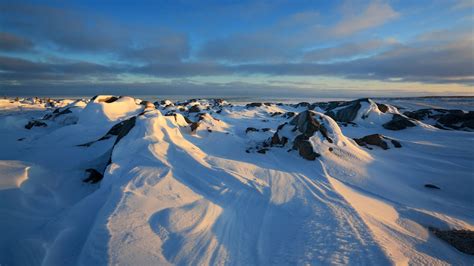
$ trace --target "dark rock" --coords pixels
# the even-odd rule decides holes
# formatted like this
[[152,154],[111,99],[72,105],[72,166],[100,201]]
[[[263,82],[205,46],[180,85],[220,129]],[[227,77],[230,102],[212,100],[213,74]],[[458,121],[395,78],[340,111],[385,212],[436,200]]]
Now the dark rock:
[[124,137],[126,136],[135,125],[137,116],[134,116],[115,125],[109,130],[106,135],[115,135],[118,137],[115,141],[114,146]]
[[263,128],[262,131],[265,132],[269,131],[272,129],[270,128]]
[[323,126],[325,125],[321,125],[319,130],[323,136],[329,143],[333,143],[333,140],[329,137],[327,129]]
[[301,102],[295,105],[296,108],[301,107],[309,107],[310,105],[310,103],[306,102]]
[[290,123],[291,125],[295,125],[297,129],[305,135],[305,136],[310,137],[314,135],[314,132],[318,131],[320,128],[320,123],[313,118],[314,113],[309,111],[304,111],[297,115]]
[[51,114],[47,114],[41,119],[46,120],[53,120],[60,116],[71,113],[73,112],[69,109],[71,108],[69,107],[61,111],[60,112],[60,108],[56,108]]
[[429,228],[430,231],[439,238],[445,241],[461,252],[471,255],[474,255],[474,231],[466,230],[455,230],[457,229],[449,230],[440,230],[436,228],[430,227]]
[[402,113],[406,116],[410,118],[418,120],[422,120],[431,115],[432,111],[429,109],[419,109],[421,110],[413,111],[409,111]]
[[277,127],[277,130],[281,130],[284,126],[288,124],[286,121],[285,123],[281,124]]
[[95,142],[105,140],[110,138],[113,136],[117,136],[112,148],[124,137],[126,136],[135,125],[136,120],[137,116],[135,116],[123,121],[116,124],[103,136],[97,140],[82,144],[81,144],[77,146],[88,147],[95,143]]
[[199,113],[201,111],[200,108],[196,105],[194,105],[190,108],[189,108],[188,112],[191,113]]
[[118,100],[121,97],[112,96],[107,98],[101,99],[99,99],[98,102],[112,103]]
[[245,132],[247,133],[250,132],[258,132],[259,130],[253,127],[248,127]]
[[474,119],[470,119],[470,120],[463,122],[461,126],[462,127],[473,129],[474,129]]
[[43,122],[36,120],[31,120],[33,121],[29,121],[25,126],[26,129],[31,129],[33,127],[47,127],[47,124]]
[[288,140],[288,138],[284,136],[281,137],[281,139],[276,131],[270,140],[270,145],[273,146],[285,146],[287,144]]
[[17,141],[22,141],[26,139],[25,137],[21,137],[23,138],[18,138]]
[[441,189],[437,186],[432,184],[426,184],[424,185],[426,188],[435,189]]
[[378,108],[382,113],[386,113],[389,109],[387,105],[383,104],[376,103],[376,104]]
[[278,115],[282,115],[284,113],[280,112],[273,112],[272,114],[271,112],[271,117],[278,116]]
[[222,106],[223,105],[225,101],[224,99],[216,98],[217,99],[213,99],[214,105],[218,106]]
[[247,104],[246,105],[247,108],[252,107],[260,107],[264,104],[261,103],[256,102]]
[[141,105],[145,107],[145,109],[154,109],[156,108],[154,104],[152,102],[148,101],[141,101],[140,104]]
[[90,168],[85,170],[87,171],[85,172],[89,173],[89,177],[83,180],[83,182],[90,183],[94,184],[102,180],[103,178],[103,174],[102,174],[98,171],[96,169]]
[[189,124],[193,123],[193,121],[191,121],[188,117],[184,116],[183,116],[186,122]]
[[[361,106],[360,102],[364,100],[364,99],[360,100],[357,100],[349,102],[347,102],[341,105],[334,105],[328,108],[325,114],[331,117],[336,121],[341,122],[352,122],[356,117],[358,112],[361,107]],[[340,107],[340,109],[335,110],[335,109]]]
[[422,109],[414,111],[408,111],[404,113],[408,117],[418,120],[422,121],[428,119],[436,120],[436,124],[432,125],[440,129],[446,130],[453,129],[457,130],[474,129],[474,111],[466,112],[459,110],[435,109]]
[[404,129],[408,127],[413,127],[417,125],[411,121],[407,118],[398,114],[393,114],[392,120],[382,125],[385,129],[392,130],[400,130]]
[[395,148],[401,148],[402,146],[400,142],[396,140],[394,140],[392,139],[391,141]]
[[295,112],[286,112],[283,116],[283,117],[288,118],[294,117],[295,116]]
[[369,135],[362,138],[356,138],[354,139],[356,143],[360,146],[373,145],[378,146],[385,150],[389,149],[388,144],[384,141],[384,137],[382,135],[378,134],[371,134],[373,135]]
[[307,136],[306,136],[302,134],[296,137],[293,143],[293,149],[295,149],[299,151],[299,155],[305,159],[310,160],[314,160],[321,155],[317,154],[319,153],[314,152],[313,148]]
[[263,148],[256,151],[259,153],[264,154],[269,150],[267,148]]
[[198,122],[192,122],[190,126],[192,132],[193,132],[199,127],[200,123]]

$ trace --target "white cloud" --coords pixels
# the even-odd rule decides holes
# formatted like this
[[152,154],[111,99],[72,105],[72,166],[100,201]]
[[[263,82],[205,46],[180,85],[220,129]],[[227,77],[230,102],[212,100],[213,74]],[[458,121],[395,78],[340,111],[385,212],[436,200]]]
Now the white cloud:
[[336,36],[344,36],[352,34],[361,31],[380,26],[391,20],[398,18],[399,14],[387,3],[379,1],[374,1],[369,4],[360,14],[355,10],[346,15],[342,20],[331,29],[331,33]]

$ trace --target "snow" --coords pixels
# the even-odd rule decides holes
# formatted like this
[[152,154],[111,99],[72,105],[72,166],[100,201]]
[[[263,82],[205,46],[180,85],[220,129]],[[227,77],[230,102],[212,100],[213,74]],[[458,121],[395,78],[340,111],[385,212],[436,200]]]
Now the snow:
[[[0,99],[0,216],[0,265],[100,265],[110,264],[133,265],[261,265],[330,264],[383,265],[388,264],[473,265],[474,257],[462,253],[430,233],[428,227],[474,230],[473,132],[440,130],[419,122],[418,126],[397,131],[382,128],[404,100],[387,100],[389,111],[382,114],[373,101],[363,102],[353,125],[340,125],[320,110],[314,116],[326,128],[333,143],[328,142],[318,131],[309,139],[314,150],[322,155],[314,161],[307,161],[291,150],[291,143],[284,147],[272,147],[264,154],[245,151],[271,138],[279,125],[292,119],[271,113],[302,112],[306,108],[275,104],[249,108],[211,100],[195,100],[188,104],[168,101],[144,106],[138,98],[122,97],[107,103],[111,96],[99,96],[92,100],[57,100],[53,107],[37,99]],[[368,149],[358,146],[352,139],[375,133],[400,141],[402,148]],[[135,126],[115,144],[116,136],[96,142],[116,124],[136,116]],[[69,107],[72,112],[45,120],[47,127],[23,128],[30,121],[52,113],[56,107],[60,112]],[[86,169],[105,167],[104,177],[97,185],[82,182],[87,176]],[[201,124],[193,132],[185,118]],[[196,104],[203,113],[188,113],[189,108]],[[296,135],[289,126],[283,134],[293,139]],[[440,190],[424,188],[427,183],[438,185]],[[249,126],[259,130],[245,133]],[[95,141],[88,147],[78,145]]]

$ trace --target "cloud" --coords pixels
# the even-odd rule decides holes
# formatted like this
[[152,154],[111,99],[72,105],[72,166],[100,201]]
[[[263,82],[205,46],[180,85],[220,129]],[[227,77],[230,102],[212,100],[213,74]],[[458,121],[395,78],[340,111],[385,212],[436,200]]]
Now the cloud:
[[361,42],[349,42],[336,46],[311,50],[305,53],[303,57],[304,61],[312,62],[332,60],[351,59],[356,56],[367,54],[372,55],[378,52],[382,49],[387,49],[394,45],[398,45],[398,41],[393,39],[386,39],[384,40],[377,39]]
[[32,49],[34,44],[30,41],[26,39],[16,35],[10,33],[4,32],[0,32],[0,51],[8,52],[17,51],[28,51]]
[[235,62],[248,62],[265,60],[266,61],[274,61],[283,60],[290,57],[296,53],[294,46],[282,38],[271,33],[255,33],[250,34],[243,34],[232,36],[227,38],[208,41],[198,52],[197,56],[201,59],[220,60]]
[[68,9],[45,6],[22,4],[2,4],[0,8],[3,12],[0,13],[0,22],[4,26],[31,38],[30,43],[34,42],[37,46],[41,46],[56,50],[63,53],[73,52],[78,53],[100,54],[113,55],[120,60],[131,60],[143,62],[179,60],[190,55],[187,35],[160,27],[156,27],[144,25],[123,24],[118,21],[108,17],[98,15],[92,12],[81,12]]
[[44,6],[21,4],[5,4],[0,7],[3,11],[0,15],[0,20],[4,26],[29,36],[37,42],[50,43],[61,49],[81,51],[92,51],[116,49],[119,45],[125,41],[124,29],[108,20],[89,13],[80,13],[65,9]]
[[452,8],[453,9],[455,10],[460,9],[470,9],[474,8],[474,1],[470,0],[456,0]]
[[12,57],[0,57],[0,66],[1,76],[4,81],[20,83],[32,78],[36,80],[43,78],[56,80],[65,79],[79,80],[84,77],[93,78],[108,77],[112,79],[124,74],[142,75],[158,78],[181,78],[203,76],[243,75],[292,76],[333,76],[351,79],[364,79],[390,81],[411,81],[429,83],[455,83],[472,85],[474,74],[474,54],[472,50],[473,37],[469,35],[469,31],[452,30],[446,32],[436,40],[436,34],[424,34],[416,38],[411,43],[390,45],[393,41],[383,41],[377,40],[358,44],[355,49],[348,44],[323,50],[311,55],[320,59],[336,56],[345,56],[354,51],[364,52],[373,47],[379,47],[388,44],[387,48],[369,57],[329,63],[315,63],[311,61],[293,62],[272,62],[231,64],[212,62],[187,62],[177,61],[149,63],[141,66],[126,64],[105,65],[80,61],[35,62]]
[[202,59],[237,62],[282,61],[294,60],[300,57],[305,49],[315,45],[319,45],[343,38],[362,31],[380,26],[391,20],[396,19],[399,15],[389,4],[378,1],[372,1],[361,10],[357,7],[351,6],[345,8],[338,22],[324,25],[319,11],[313,10],[293,13],[266,27],[255,30],[251,32],[241,33],[234,34],[226,37],[207,41],[199,50],[197,56]]
[[351,10],[342,20],[329,30],[330,34],[337,36],[345,36],[353,34],[357,32],[380,26],[395,18],[399,17],[399,13],[398,13],[387,3],[379,1],[372,1],[366,8],[359,13],[354,6]]
[[[146,25],[122,25],[118,22],[104,17],[63,9],[11,4],[0,7],[7,11],[0,14],[0,21],[11,33],[0,33],[0,49],[8,51],[0,56],[0,86],[17,86],[59,84],[91,86],[97,84],[124,86],[131,83],[123,76],[131,76],[135,80],[156,78],[171,79],[184,79],[194,77],[228,76],[241,77],[256,75],[273,77],[278,76],[311,77],[326,76],[359,80],[410,81],[429,83],[455,83],[473,85],[474,72],[472,47],[473,39],[471,27],[442,30],[424,33],[404,43],[399,43],[393,39],[367,38],[363,31],[377,27],[400,16],[391,6],[376,0],[360,8],[347,4],[342,11],[339,20],[327,22],[317,10],[297,12],[280,17],[267,26],[248,32],[231,34],[227,37],[205,40],[197,51],[192,46],[187,34],[165,28]],[[16,52],[32,50],[36,53],[34,57]],[[81,60],[72,59],[78,53],[89,53]],[[60,51],[53,55],[39,53],[48,49]],[[105,63],[96,58],[100,56],[113,58]]]
[[149,63],[158,62],[176,62],[189,57],[190,51],[189,41],[186,35],[177,33],[168,32],[166,33],[158,34],[153,40],[143,41],[144,42],[133,47],[125,48],[118,55],[121,59],[130,61],[145,62]]

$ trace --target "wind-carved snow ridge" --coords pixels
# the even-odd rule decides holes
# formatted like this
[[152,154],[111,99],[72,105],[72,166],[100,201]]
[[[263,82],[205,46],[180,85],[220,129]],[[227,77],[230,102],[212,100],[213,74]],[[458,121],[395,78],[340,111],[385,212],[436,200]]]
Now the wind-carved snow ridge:
[[[354,265],[419,264],[474,264],[474,258],[460,251],[436,236],[431,228],[442,230],[474,230],[474,222],[471,132],[439,129],[416,119],[416,112],[406,114],[389,102],[379,103],[367,98],[346,102],[284,104],[266,103],[233,104],[221,99],[195,99],[178,102],[167,100],[145,101],[125,96],[97,96],[88,101],[19,99],[1,100],[0,131],[3,151],[0,155],[0,228],[0,264],[15,265],[303,265],[349,264]],[[458,115],[456,119],[469,119],[468,113],[450,112]]]

